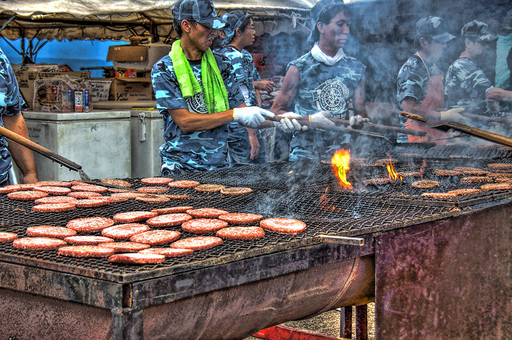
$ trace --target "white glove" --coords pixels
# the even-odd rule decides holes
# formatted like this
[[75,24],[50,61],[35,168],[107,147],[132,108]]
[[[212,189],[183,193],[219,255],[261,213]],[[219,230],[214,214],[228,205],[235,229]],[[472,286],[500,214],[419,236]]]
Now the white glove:
[[246,127],[251,128],[258,128],[264,122],[266,118],[272,118],[275,116],[274,113],[256,106],[247,107],[235,108],[233,111],[233,115],[234,121],[239,123]]
[[279,129],[286,133],[291,133],[295,131],[299,131],[304,129],[303,128],[297,120],[298,119],[302,118],[302,116],[292,112],[288,112],[278,116],[283,117],[285,117],[279,121],[274,122],[273,125]]
[[465,110],[464,108],[454,108],[445,111],[441,111],[440,114],[440,120],[445,121],[453,121],[457,122],[464,123],[468,121],[468,118],[464,117],[459,113]]
[[367,118],[363,118],[362,116],[358,115],[354,116],[351,116],[349,119],[349,123],[350,127],[358,129],[362,128],[364,124],[362,123],[367,122],[371,121]]
[[328,111],[321,111],[309,116],[309,120],[312,122],[324,124],[329,125],[336,125],[328,118],[332,118],[332,114]]

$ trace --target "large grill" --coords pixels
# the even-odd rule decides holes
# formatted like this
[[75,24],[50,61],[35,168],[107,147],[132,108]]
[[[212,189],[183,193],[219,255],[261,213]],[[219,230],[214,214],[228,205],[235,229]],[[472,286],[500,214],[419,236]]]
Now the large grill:
[[[267,285],[286,284],[283,280],[294,273],[304,273],[302,285],[312,284],[311,289],[290,299],[294,313],[257,317],[239,323],[240,331],[222,338],[236,338],[269,325],[339,306],[371,299],[374,292],[366,290],[374,285],[372,264],[375,256],[374,240],[387,233],[419,225],[435,225],[439,222],[462,218],[472,211],[494,206],[509,205],[512,191],[491,191],[448,199],[428,199],[420,196],[424,191],[439,192],[476,186],[460,182],[460,177],[435,177],[434,169],[450,169],[456,166],[472,166],[486,169],[488,163],[510,162],[511,151],[497,147],[475,148],[464,146],[434,147],[428,144],[398,146],[387,154],[353,155],[365,159],[352,165],[348,178],[354,190],[341,189],[328,162],[288,162],[249,166],[178,176],[174,178],[231,186],[245,186],[253,188],[253,193],[233,196],[216,193],[199,193],[192,189],[179,189],[168,193],[188,193],[190,198],[159,204],[149,204],[131,200],[96,208],[84,208],[62,213],[39,213],[31,211],[32,202],[11,201],[5,196],[0,197],[1,229],[23,236],[27,227],[38,225],[65,226],[70,219],[95,216],[110,217],[119,212],[151,209],[170,206],[190,205],[195,208],[212,207],[234,212],[258,213],[266,217],[288,217],[303,220],[308,226],[305,232],[298,235],[286,235],[267,232],[265,238],[254,241],[225,241],[223,245],[206,251],[198,251],[188,257],[168,259],[162,264],[137,266],[111,264],[105,259],[82,259],[57,256],[55,252],[33,252],[14,249],[11,244],[0,244],[0,253],[5,264],[4,269],[14,278],[2,287],[32,293],[40,293],[38,289],[16,286],[21,280],[15,275],[40,274],[39,269],[57,276],[58,287],[44,291],[41,295],[66,299],[70,290],[67,281],[71,275],[82,286],[85,282],[119,288],[119,301],[105,302],[102,297],[105,291],[91,289],[85,296],[68,300],[112,310],[114,337],[134,330],[146,336],[153,333],[142,329],[136,311],[152,307],[175,315],[169,304],[185,305],[206,293],[225,291],[229,299],[233,298],[230,292],[247,286],[251,292],[259,292]],[[422,171],[422,179],[438,180],[442,185],[428,190],[411,188],[411,183],[421,178],[405,177],[403,181],[377,186],[363,185],[364,179],[388,177],[387,169],[375,161],[392,157],[397,172]],[[368,244],[356,251],[353,246],[330,244],[320,235],[360,237]],[[325,291],[325,301],[318,295],[320,290],[311,279],[311,273],[318,267],[326,282],[319,284]],[[339,289],[347,289],[339,275],[347,268],[346,279],[359,289],[348,290],[352,299],[339,294]],[[136,188],[142,186],[140,179],[126,179]],[[119,308],[130,310],[127,317],[116,314]],[[296,304],[303,300],[312,303],[299,309]],[[328,267],[332,265],[339,265],[330,278]],[[341,287],[332,287],[332,280],[340,282]],[[246,306],[235,313],[252,310]],[[196,236],[182,231],[182,237]],[[202,338],[222,337],[202,334]],[[65,291],[65,298],[55,291]]]

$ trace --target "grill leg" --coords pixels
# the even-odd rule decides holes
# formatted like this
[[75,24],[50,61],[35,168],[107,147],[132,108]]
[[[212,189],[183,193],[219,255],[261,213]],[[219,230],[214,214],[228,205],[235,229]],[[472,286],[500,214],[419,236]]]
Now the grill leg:
[[118,309],[112,310],[113,329],[113,340],[131,339],[132,340],[143,339],[143,317],[142,310],[134,310],[127,308],[122,308]]
[[356,306],[356,339],[359,340],[367,340],[368,338],[367,325],[367,305],[359,305],[361,306]]
[[351,339],[352,337],[352,306],[347,306],[349,307],[344,307],[340,308],[340,337]]

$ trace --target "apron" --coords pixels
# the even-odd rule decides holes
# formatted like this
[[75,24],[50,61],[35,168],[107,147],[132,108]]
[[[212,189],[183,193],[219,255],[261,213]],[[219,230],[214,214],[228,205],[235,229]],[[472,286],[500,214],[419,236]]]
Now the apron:
[[[444,99],[443,76],[439,75],[429,78],[429,88],[426,96],[420,105],[433,110],[441,108],[444,108]],[[424,123],[409,118],[406,122],[406,127],[413,130],[426,132],[429,137],[436,139],[447,138],[452,135],[448,133],[437,129],[430,128]],[[408,135],[408,140],[410,143],[431,142],[426,136],[418,136]],[[445,140],[433,141],[439,145],[447,144],[450,140]]]

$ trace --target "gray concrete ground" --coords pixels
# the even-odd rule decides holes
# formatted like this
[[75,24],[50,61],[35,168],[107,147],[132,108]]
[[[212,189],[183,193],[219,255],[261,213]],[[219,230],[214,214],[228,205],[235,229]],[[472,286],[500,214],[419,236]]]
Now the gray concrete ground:
[[[284,325],[298,329],[314,332],[333,337],[337,337],[339,339],[347,339],[340,337],[340,312],[337,310],[332,310],[312,318],[296,321],[291,321],[284,324]],[[375,340],[375,306],[373,302],[368,305],[368,340]],[[352,339],[355,339],[355,309],[353,309],[352,316],[353,314],[352,329]],[[259,340],[258,338],[250,336],[243,340]]]

